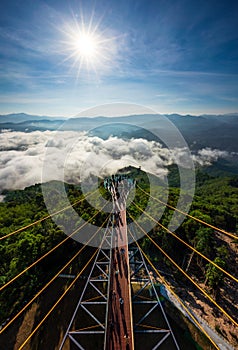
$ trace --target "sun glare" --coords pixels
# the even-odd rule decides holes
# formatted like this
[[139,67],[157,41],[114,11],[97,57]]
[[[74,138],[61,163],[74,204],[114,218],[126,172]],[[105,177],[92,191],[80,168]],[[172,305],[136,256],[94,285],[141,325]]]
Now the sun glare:
[[71,24],[67,23],[61,31],[63,32],[64,38],[62,50],[66,55],[65,61],[71,62],[71,68],[77,68],[77,77],[84,71],[91,71],[95,74],[100,75],[112,66],[112,61],[115,56],[116,47],[115,38],[107,36],[108,30],[99,31],[99,23],[93,24],[93,19],[91,18],[87,25],[83,18],[79,19],[75,17]]
[[96,39],[91,35],[83,34],[79,34],[75,39],[75,49],[78,53],[80,55],[83,57],[87,58],[88,57],[92,57],[97,54],[98,45]]

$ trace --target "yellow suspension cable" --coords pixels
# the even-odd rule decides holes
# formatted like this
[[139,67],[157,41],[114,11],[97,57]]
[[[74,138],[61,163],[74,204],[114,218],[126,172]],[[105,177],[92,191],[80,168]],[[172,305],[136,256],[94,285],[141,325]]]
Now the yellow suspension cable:
[[97,249],[86,264],[73,281],[60,297],[58,299],[48,312],[35,328],[30,334],[24,342],[19,348],[18,350],[22,350],[27,343],[40,327],[48,317],[53,311],[59,303],[71,288],[75,283],[90,263],[97,253],[99,249],[98,247]]
[[57,273],[41,290],[24,306],[8,323],[0,330],[0,334],[4,332],[22,313],[23,311],[27,309],[40,294],[51,285],[54,280],[70,265],[73,261],[86,247],[96,235],[106,222],[108,219],[110,215],[107,218],[94,234],[80,250],[69,260],[65,266],[60,269]]
[[[210,296],[193,280],[177,263],[160,247],[147,233],[136,221],[134,221],[139,228],[159,250],[163,253],[172,264],[190,280],[206,297],[223,313],[224,313],[231,322],[237,326],[238,326],[238,324],[222,307],[218,304],[217,304],[215,300]],[[134,220],[134,218],[129,214],[130,217]]]
[[[238,283],[238,279],[225,270],[207,257],[183,240],[173,232],[167,228],[155,219],[149,214],[146,212],[143,213],[166,231],[169,233],[178,240],[185,245],[190,249],[199,255],[225,274],[232,279],[237,283]],[[139,210],[143,212],[143,208],[142,210],[135,202],[132,202]]]
[[219,350],[219,348],[217,345],[205,330],[184,304],[181,300],[169,285],[164,278],[157,269],[139,245],[137,241],[135,239],[130,230],[130,233],[135,242],[137,246],[140,250],[148,262],[152,267],[157,274],[165,285],[166,285],[166,288],[173,294],[176,299],[180,304],[186,312],[191,318],[194,322],[199,328],[206,336],[215,347],[215,348]]
[[66,210],[76,205],[84,200],[96,192],[98,190],[96,190],[91,193],[83,198],[82,198],[71,205],[68,206],[64,208],[46,216],[32,223],[20,228],[5,235],[1,237],[0,236],[0,241],[11,236],[15,234],[23,231],[44,221]]
[[169,208],[174,210],[192,219],[205,225],[230,237],[237,240],[238,238],[238,236],[232,234],[226,231],[208,223],[187,213],[183,212],[183,211],[172,206],[162,201],[143,190],[139,185],[138,187],[139,189],[146,194],[158,202],[168,207]]
[[[18,278],[46,257],[51,253],[56,250],[56,249],[67,241],[74,235],[79,231],[85,226],[89,223],[87,222],[84,223],[84,224],[74,231],[67,237],[62,241],[59,243],[49,251],[34,262],[33,263],[18,274],[9,281],[2,286],[0,288],[0,292],[8,286]],[[98,212],[94,214],[90,219],[91,220],[99,214],[99,212]],[[106,203],[103,207],[102,209],[108,204]]]

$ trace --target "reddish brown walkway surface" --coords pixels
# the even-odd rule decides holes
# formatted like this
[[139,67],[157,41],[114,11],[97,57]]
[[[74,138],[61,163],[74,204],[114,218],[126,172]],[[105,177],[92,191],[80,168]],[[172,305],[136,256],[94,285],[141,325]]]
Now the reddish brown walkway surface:
[[110,283],[107,326],[106,335],[106,339],[105,350],[133,350],[134,348],[133,330],[132,321],[132,313],[130,285],[129,263],[128,254],[127,234],[126,217],[126,211],[122,210],[117,218],[117,219],[114,231],[112,246],[113,246],[111,260]]

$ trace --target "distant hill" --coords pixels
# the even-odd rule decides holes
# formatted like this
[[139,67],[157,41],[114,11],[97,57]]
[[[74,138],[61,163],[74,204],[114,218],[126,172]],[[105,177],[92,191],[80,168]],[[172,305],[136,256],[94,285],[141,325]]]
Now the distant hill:
[[0,124],[5,123],[18,123],[30,121],[48,120],[62,120],[67,118],[61,117],[57,117],[43,116],[31,115],[24,113],[12,113],[14,114],[0,115]]
[[[71,118],[39,116],[34,116],[21,113],[19,114],[0,115],[0,131],[3,129],[10,129],[14,131],[22,131],[29,132],[37,130],[43,131],[46,130],[66,130],[87,131],[92,130],[93,134],[107,139],[111,135],[125,138],[138,137],[142,137],[146,139],[158,139],[146,129],[156,132],[161,131],[166,134],[170,130],[161,123],[161,116],[153,114],[143,115],[134,115],[118,117],[79,117]],[[166,116],[179,130],[192,150],[197,150],[205,147],[216,148],[232,152],[238,152],[238,144],[237,140],[238,130],[238,114],[218,115],[203,115],[199,116],[172,114]],[[119,123],[117,129],[107,124]]]

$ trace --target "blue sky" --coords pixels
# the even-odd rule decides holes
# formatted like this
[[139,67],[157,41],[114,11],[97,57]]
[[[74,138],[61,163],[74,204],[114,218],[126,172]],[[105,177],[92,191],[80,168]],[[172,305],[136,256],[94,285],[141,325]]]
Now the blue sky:
[[[136,0],[110,0],[86,1],[54,0],[43,1],[37,0],[0,0],[0,114],[19,112],[44,115],[67,116],[75,115],[83,110],[100,104],[120,102],[141,104],[154,109],[160,113],[202,114],[207,113],[216,114],[238,112],[238,1],[188,0]],[[72,36],[82,25],[82,20],[87,31],[93,31],[98,39],[98,52],[88,66],[84,61],[80,68],[80,60],[72,48]]]

